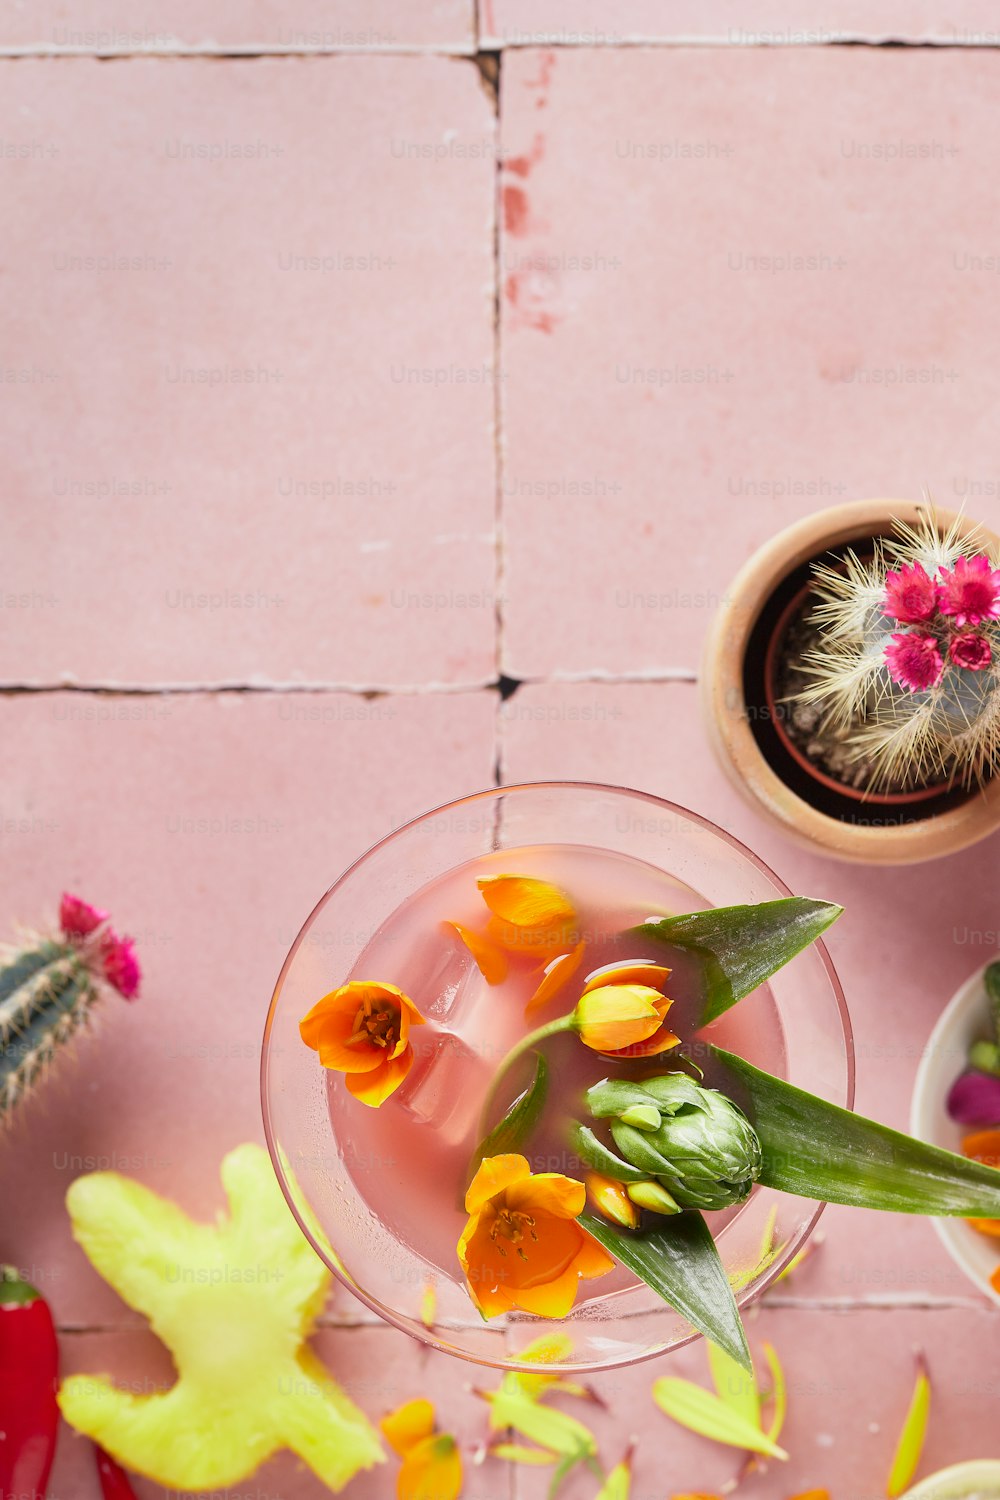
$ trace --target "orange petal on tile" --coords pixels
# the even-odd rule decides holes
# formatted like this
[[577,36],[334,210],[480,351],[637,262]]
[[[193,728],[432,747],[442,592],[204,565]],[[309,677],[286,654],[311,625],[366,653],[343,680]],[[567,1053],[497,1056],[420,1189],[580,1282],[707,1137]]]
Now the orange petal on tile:
[[508,967],[508,959],[504,950],[486,935],[478,933],[456,922],[446,920],[441,925],[448,931],[456,934],[472,956],[477,966],[489,985],[498,985],[507,977]]
[[463,1472],[461,1456],[453,1435],[439,1434],[425,1439],[408,1453],[397,1477],[396,1493],[399,1500],[457,1500],[462,1488]]
[[433,1434],[435,1422],[435,1412],[433,1404],[429,1400],[418,1398],[406,1403],[384,1417],[379,1424],[384,1436],[398,1455],[404,1456],[418,1443]]
[[576,913],[568,897],[554,885],[532,877],[515,875],[500,875],[480,878],[477,883],[484,900],[491,913],[503,921],[520,927],[545,928],[573,924],[576,920]]
[[607,965],[592,972],[587,977],[582,994],[609,984],[639,984],[660,990],[672,971],[667,967],[643,961],[623,961]]
[[586,946],[585,942],[581,940],[570,952],[561,954],[550,962],[546,967],[541,981],[525,1007],[525,1016],[531,1014],[548,1003],[570,980],[581,965]]

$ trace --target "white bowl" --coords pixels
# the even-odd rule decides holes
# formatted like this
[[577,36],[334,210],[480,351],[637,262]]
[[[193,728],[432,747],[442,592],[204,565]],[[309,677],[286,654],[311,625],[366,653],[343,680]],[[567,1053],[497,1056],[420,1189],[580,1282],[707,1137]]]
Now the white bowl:
[[901,1500],[963,1500],[966,1496],[1000,1496],[1000,1459],[978,1459],[952,1465],[922,1480],[906,1492]]
[[[962,1137],[974,1128],[957,1125],[946,1113],[945,1102],[953,1082],[967,1067],[968,1051],[973,1041],[990,1036],[989,1005],[983,980],[985,965],[958,990],[938,1020],[928,1042],[917,1073],[912,1101],[910,1128],[914,1136],[954,1151],[960,1151]],[[1000,1238],[992,1239],[978,1232],[960,1218],[934,1218],[934,1226],[952,1258],[981,1291],[994,1302],[1000,1305],[1000,1294],[990,1284],[990,1278],[1000,1264]]]

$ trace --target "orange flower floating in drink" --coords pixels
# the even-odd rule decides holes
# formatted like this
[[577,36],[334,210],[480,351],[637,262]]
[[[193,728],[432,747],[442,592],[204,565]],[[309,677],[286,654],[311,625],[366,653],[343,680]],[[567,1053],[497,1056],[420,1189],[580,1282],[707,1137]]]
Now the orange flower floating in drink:
[[413,1063],[413,1049],[408,1037],[411,1026],[425,1023],[413,1002],[395,985],[370,981],[351,981],[323,997],[300,1022],[300,1034],[305,1044],[317,1051],[324,1067],[344,1073],[348,1091],[366,1105],[377,1108],[401,1085]]
[[470,1218],[458,1244],[458,1255],[472,1297],[486,1319],[516,1309],[551,1318],[565,1317],[575,1302],[579,1280],[600,1277],[614,1268],[613,1258],[576,1222],[585,1205],[585,1184],[557,1173],[532,1174],[527,1158],[513,1153],[485,1158],[466,1193],[465,1206]]

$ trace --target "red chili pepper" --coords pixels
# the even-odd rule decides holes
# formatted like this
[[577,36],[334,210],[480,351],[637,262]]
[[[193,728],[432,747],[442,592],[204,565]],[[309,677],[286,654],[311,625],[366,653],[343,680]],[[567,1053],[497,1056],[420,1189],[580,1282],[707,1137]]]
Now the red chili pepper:
[[95,1456],[103,1500],[137,1500],[134,1491],[126,1474],[113,1458],[95,1443]]
[[56,1395],[58,1376],[58,1345],[51,1313],[42,1296],[21,1278],[16,1268],[0,1266],[0,1495],[12,1494],[27,1500],[43,1500],[54,1455],[59,1417]]

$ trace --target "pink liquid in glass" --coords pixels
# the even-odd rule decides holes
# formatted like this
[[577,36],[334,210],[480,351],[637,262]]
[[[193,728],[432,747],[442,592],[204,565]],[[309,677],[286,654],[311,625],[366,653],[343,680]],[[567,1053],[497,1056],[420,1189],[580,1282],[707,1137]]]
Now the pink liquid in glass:
[[[637,959],[668,965],[672,971],[664,989],[674,1002],[666,1022],[686,1043],[709,1040],[776,1074],[785,1075],[785,1050],[779,1016],[766,984],[714,1024],[696,1033],[694,1023],[702,988],[698,961],[678,949],[628,932],[646,918],[705,910],[708,903],[694,891],[653,866],[625,855],[582,846],[529,846],[482,856],[429,883],[384,920],[349,975],[330,975],[332,989],[349,978],[394,983],[412,999],[428,1023],[410,1030],[416,1060],[400,1089],[376,1110],[350,1096],[339,1073],[328,1074],[329,1112],[339,1152],[369,1209],[430,1266],[461,1283],[455,1247],[468,1218],[462,1205],[470,1161],[484,1134],[483,1104],[494,1073],[509,1049],[532,1029],[572,1010],[591,971],[614,962]],[[539,981],[542,959],[517,957],[502,984],[488,985],[460,938],[442,929],[442,922],[457,922],[481,933],[489,915],[476,883],[479,876],[523,874],[551,882],[571,897],[587,947],[578,972],[545,1007],[525,1021],[524,1010]],[[582,1180],[587,1169],[566,1143],[566,1119],[586,1118],[581,1101],[586,1087],[606,1077],[639,1079],[678,1068],[674,1055],[625,1062],[602,1059],[572,1034],[555,1036],[543,1044],[550,1071],[546,1107],[522,1151],[535,1171],[557,1171]],[[506,1079],[485,1128],[492,1126],[534,1073],[527,1056]],[[636,1284],[629,1273],[620,1268],[607,1277],[580,1284],[579,1302]],[[698,1046],[693,1047],[709,1086],[720,1082]],[[708,1216],[715,1232],[739,1209]]]

